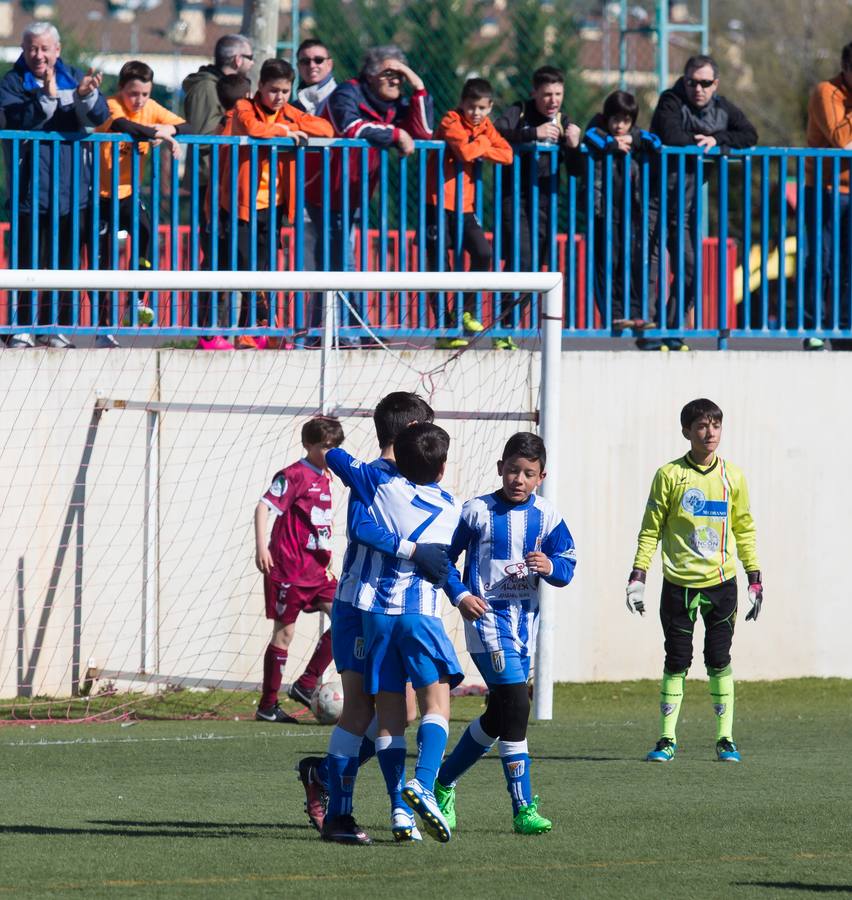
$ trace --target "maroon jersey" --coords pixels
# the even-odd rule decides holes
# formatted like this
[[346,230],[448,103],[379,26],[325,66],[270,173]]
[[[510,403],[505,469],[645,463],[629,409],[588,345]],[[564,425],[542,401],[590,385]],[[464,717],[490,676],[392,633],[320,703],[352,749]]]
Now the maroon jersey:
[[271,534],[269,548],[274,564],[271,576],[274,580],[295,585],[310,586],[323,583],[330,577],[327,571],[331,558],[331,531],[332,517],[330,483],[328,475],[303,459],[276,473],[269,488],[261,499],[276,515]]

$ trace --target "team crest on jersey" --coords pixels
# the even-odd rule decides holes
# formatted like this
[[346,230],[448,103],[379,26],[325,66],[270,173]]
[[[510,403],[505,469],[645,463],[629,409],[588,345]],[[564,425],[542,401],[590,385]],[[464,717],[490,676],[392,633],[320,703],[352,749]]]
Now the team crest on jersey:
[[281,475],[274,479],[270,488],[270,493],[276,497],[281,497],[287,492],[288,484],[286,477]]
[[721,717],[725,714],[726,710],[726,704],[722,703],[718,703],[713,706],[715,714],[719,717]]
[[516,760],[505,763],[509,774],[509,777],[515,779],[520,778],[524,775],[525,767],[525,760]]
[[365,643],[363,637],[356,637],[354,643],[354,655],[356,659],[363,660],[365,657]]
[[720,547],[720,536],[710,525],[694,529],[689,538],[690,547],[700,556],[704,558],[710,558],[718,552]]
[[699,514],[705,505],[706,499],[704,494],[699,488],[691,488],[685,492],[682,498],[681,503],[682,508],[687,512],[693,515]]
[[667,703],[660,703],[660,709],[663,716],[667,717],[673,714],[677,708],[677,704]]
[[493,651],[491,654],[491,663],[493,670],[497,673],[503,672],[505,668],[505,653],[501,650],[499,651]]

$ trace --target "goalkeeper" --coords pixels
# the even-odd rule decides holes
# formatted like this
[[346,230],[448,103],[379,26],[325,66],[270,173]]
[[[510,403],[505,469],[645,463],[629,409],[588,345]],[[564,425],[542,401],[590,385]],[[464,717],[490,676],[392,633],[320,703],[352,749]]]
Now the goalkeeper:
[[763,600],[762,581],[756,551],[756,530],[751,514],[745,477],[738,468],[716,455],[722,428],[722,410],[709,399],[696,399],[687,404],[680,413],[682,432],[691,445],[686,455],[659,468],[654,478],[638,538],[638,546],[627,588],[627,609],[644,614],[645,576],[658,543],[662,541],[664,579],[660,604],[660,616],[664,635],[665,661],[661,689],[661,737],[646,757],[648,761],[669,762],[677,750],[676,727],[682,703],[685,678],[692,661],[694,627],[699,612],[705,625],[704,659],[717,723],[716,755],[719,761],[738,762],[741,758],[733,737],[734,687],[730,653],[737,611],[734,546],[747,574],[750,609],[745,620],[757,620]]

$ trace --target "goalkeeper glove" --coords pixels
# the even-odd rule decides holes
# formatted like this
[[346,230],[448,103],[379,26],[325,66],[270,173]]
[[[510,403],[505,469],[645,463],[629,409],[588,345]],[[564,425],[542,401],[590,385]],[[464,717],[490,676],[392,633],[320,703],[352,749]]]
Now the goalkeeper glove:
[[747,573],[748,583],[748,598],[751,604],[751,608],[745,617],[747,621],[752,620],[756,621],[760,613],[763,600],[763,589],[761,571],[756,571]]
[[646,575],[644,570],[634,568],[630,574],[626,591],[626,605],[631,614],[635,611],[644,616],[645,609],[644,600],[645,581]]
[[411,559],[427,580],[440,587],[446,583],[449,570],[449,559],[445,548],[439,544],[416,543]]

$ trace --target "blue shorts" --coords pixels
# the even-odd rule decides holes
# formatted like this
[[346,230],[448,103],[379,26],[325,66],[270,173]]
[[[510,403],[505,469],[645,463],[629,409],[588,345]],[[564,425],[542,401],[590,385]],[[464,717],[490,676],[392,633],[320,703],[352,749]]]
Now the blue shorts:
[[463,673],[453,646],[446,634],[441,618],[415,614],[391,615],[364,613],[364,640],[367,648],[364,669],[364,691],[370,695],[382,691],[404,693],[408,678],[415,689],[430,685],[445,677],[452,689],[463,681]]
[[515,648],[511,647],[497,652],[488,652],[474,653],[470,655],[487,685],[494,685],[525,683],[528,679],[530,664],[530,656],[522,656]]
[[364,675],[365,645],[361,611],[351,603],[336,601],[332,605],[331,624],[332,654],[337,672],[350,671]]

